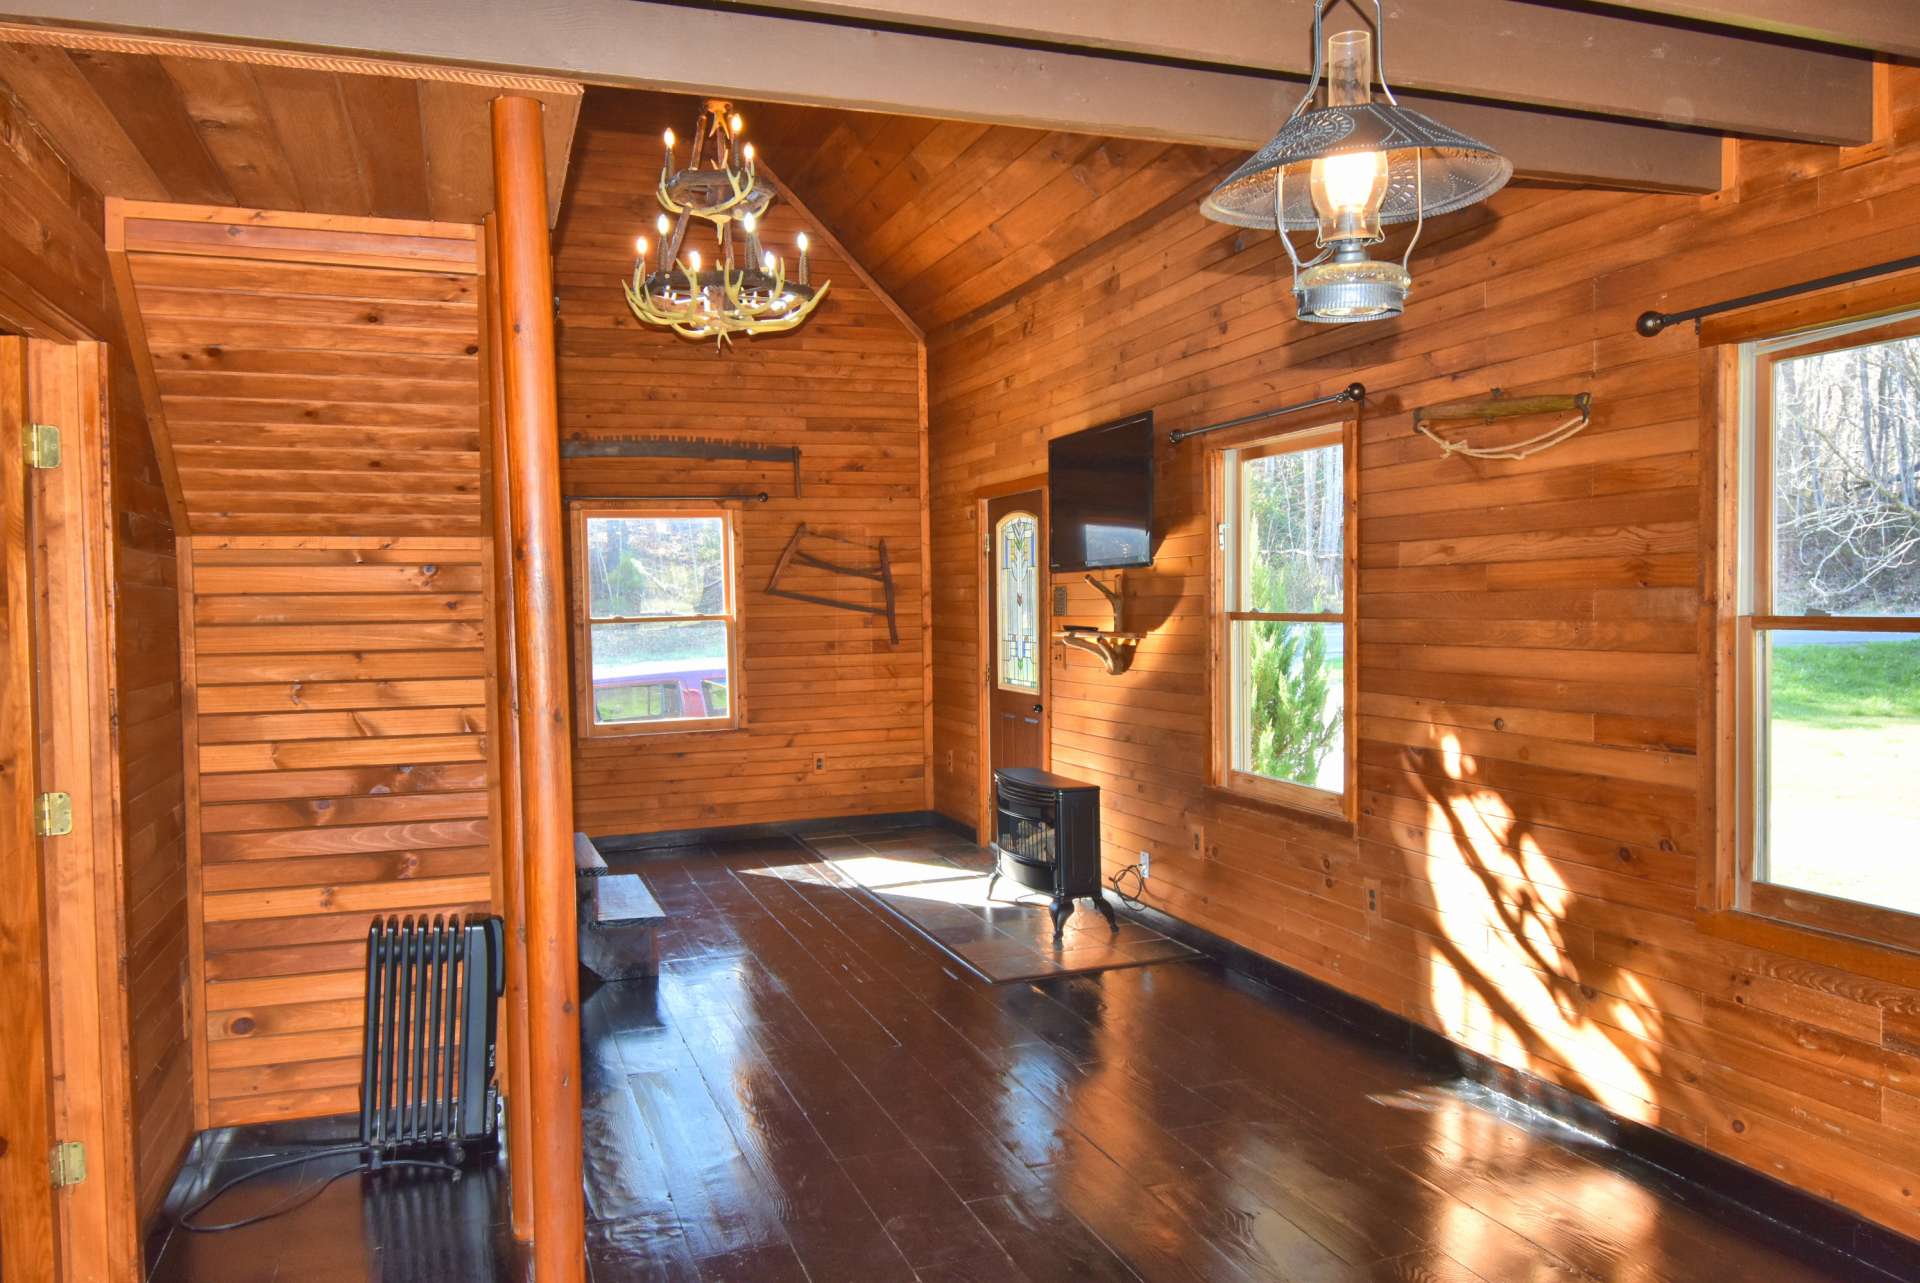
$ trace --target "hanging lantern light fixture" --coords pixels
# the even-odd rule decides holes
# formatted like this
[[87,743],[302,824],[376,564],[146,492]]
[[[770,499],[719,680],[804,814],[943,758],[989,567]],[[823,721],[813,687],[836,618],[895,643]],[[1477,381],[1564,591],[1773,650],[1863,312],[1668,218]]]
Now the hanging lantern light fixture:
[[[675,131],[664,131],[665,156],[655,197],[664,211],[657,217],[658,254],[650,266],[648,237],[637,237],[634,269],[624,288],[629,307],[641,321],[692,339],[714,338],[724,348],[735,334],[772,334],[800,326],[826,294],[831,282],[811,286],[807,235],[799,234],[797,274],[789,279],[784,258],[761,245],[760,223],[777,192],[770,179],[758,173],[753,143],[743,141],[743,119],[723,100],[709,100],[697,120],[686,166],[677,168]],[[691,219],[712,224],[715,233],[714,262],[704,270],[700,251],[685,244]]]
[[[1274,138],[1230,175],[1201,203],[1204,216],[1236,226],[1277,229],[1292,264],[1299,318],[1312,323],[1349,323],[1399,316],[1412,282],[1407,265],[1426,219],[1485,200],[1509,181],[1513,165],[1490,147],[1396,102],[1384,72],[1384,27],[1379,0],[1373,2],[1380,52],[1365,30],[1338,32],[1322,44],[1323,14],[1330,0],[1317,0],[1314,22],[1314,65],[1306,93]],[[1411,222],[1414,230],[1399,260],[1372,258],[1368,251],[1383,240],[1386,226]],[[1314,230],[1317,253],[1303,261],[1288,233]],[[1324,79],[1326,92],[1323,106],[1311,107]],[[1377,76],[1381,100],[1374,100],[1372,85]]]

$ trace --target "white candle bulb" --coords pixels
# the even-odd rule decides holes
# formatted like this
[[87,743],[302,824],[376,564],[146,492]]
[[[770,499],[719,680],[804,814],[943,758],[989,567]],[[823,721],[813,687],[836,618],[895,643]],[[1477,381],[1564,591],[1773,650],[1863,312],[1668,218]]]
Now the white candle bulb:
[[749,142],[744,145],[743,154],[750,166],[753,162],[755,157],[755,149],[753,143]]
[[757,219],[755,215],[751,213],[746,213],[742,219],[742,224],[745,232],[751,235],[755,233],[757,229]]
[[687,258],[690,269],[695,272],[699,272],[701,265],[701,256],[698,250],[689,250]]
[[676,143],[676,136],[674,132],[671,128],[667,128],[663,134],[665,146],[671,151],[674,147]]
[[763,258],[763,267],[766,272],[770,274],[774,271],[775,263],[775,256],[769,251],[764,253]]
[[668,234],[670,224],[666,214],[662,213],[657,217],[656,226],[659,233],[663,238]]
[[809,247],[809,237],[803,232],[797,236],[797,244],[801,253],[806,253]]
[[649,243],[646,237],[641,236],[636,238],[635,244],[637,257],[644,259],[647,252]]
[[730,133],[736,134],[740,133],[743,127],[743,117],[737,112],[730,116],[728,123],[728,128]]

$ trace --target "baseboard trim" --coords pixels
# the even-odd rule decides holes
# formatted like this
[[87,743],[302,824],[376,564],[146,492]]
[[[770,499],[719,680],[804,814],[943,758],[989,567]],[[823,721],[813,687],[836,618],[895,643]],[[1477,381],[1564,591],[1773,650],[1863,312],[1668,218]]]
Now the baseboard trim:
[[1321,1018],[1396,1049],[1418,1062],[1487,1087],[1599,1139],[1622,1168],[1680,1201],[1708,1205],[1749,1223],[1752,1232],[1776,1248],[1832,1266],[1838,1258],[1854,1269],[1864,1265],[1894,1281],[1920,1278],[1920,1243],[1840,1206],[1655,1127],[1616,1115],[1584,1096],[1478,1053],[1402,1016],[1160,910],[1144,905],[1121,912],[1218,960],[1230,970],[1270,988]]
[[837,833],[867,833],[891,829],[935,826],[953,829],[954,821],[932,810],[911,811],[685,829],[636,834],[593,836],[594,845],[604,854],[617,853],[631,857],[682,853],[680,849],[709,842],[734,842],[783,837],[819,836]]

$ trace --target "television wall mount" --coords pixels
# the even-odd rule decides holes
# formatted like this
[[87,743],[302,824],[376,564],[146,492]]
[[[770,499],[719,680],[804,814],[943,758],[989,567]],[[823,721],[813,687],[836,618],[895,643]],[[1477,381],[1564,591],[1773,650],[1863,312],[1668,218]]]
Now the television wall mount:
[[1065,646],[1091,653],[1101,660],[1104,670],[1110,675],[1119,675],[1128,671],[1144,634],[1125,631],[1125,575],[1123,571],[1115,574],[1112,588],[1090,573],[1083,577],[1106,598],[1111,611],[1112,628],[1107,630],[1090,630],[1074,627],[1064,628],[1054,634],[1054,639]]
[[602,458],[681,458],[711,460],[734,460],[791,464],[794,496],[802,495],[799,446],[778,446],[728,439],[688,437],[594,435],[566,437],[561,442],[560,457],[564,459]]
[[[803,522],[798,525],[776,564],[765,591],[770,595],[836,609],[886,617],[891,645],[899,645],[895,591],[886,539],[864,540],[812,530]],[[876,606],[801,592],[779,586],[782,576],[795,564],[839,575],[880,583],[883,591],[884,606]],[[810,538],[866,550],[876,558],[872,564],[855,565],[829,560],[806,551],[801,544]]]

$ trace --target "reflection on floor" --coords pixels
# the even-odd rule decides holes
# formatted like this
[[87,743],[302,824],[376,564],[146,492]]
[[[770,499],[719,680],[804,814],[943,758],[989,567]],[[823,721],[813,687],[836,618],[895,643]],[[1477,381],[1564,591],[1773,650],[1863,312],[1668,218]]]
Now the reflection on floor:
[[[985,985],[863,894],[817,879],[762,875],[816,859],[790,840],[772,840],[611,861],[642,873],[669,914],[661,977],[591,991],[583,1005],[590,1269],[595,1283],[1110,1283],[1593,1282],[1830,1283],[1863,1277],[1757,1216],[1708,1212],[1699,1190],[1626,1171],[1570,1134],[1529,1129],[1400,1058],[1309,1018],[1274,992],[1204,959],[1002,985]],[[260,1229],[170,1243],[159,1277],[169,1282],[523,1279],[504,1235],[496,1181],[482,1174],[459,1186],[335,1186],[310,1208]],[[870,841],[888,856],[915,861],[952,841],[938,832],[901,832]]]
[[[391,1169],[377,1177],[345,1176],[320,1189],[328,1179],[356,1166],[356,1155],[320,1157],[253,1179],[215,1203],[196,1223],[226,1223],[252,1217],[320,1190],[311,1203],[264,1223],[213,1235],[171,1230],[160,1245],[150,1283],[451,1283],[523,1283],[531,1278],[525,1251],[507,1231],[504,1174],[492,1161],[478,1161],[454,1180],[441,1173]],[[346,1118],[237,1129],[204,1154],[195,1166],[205,1177],[186,1197],[193,1200],[223,1181],[286,1158],[356,1140],[358,1120]]]
[[[1659,1190],[1576,1148],[1578,1137],[1529,1132],[1394,1056],[1302,1016],[1275,993],[1206,961],[1158,964],[1015,984],[983,985],[890,913],[825,878],[762,875],[809,862],[794,842],[772,839],[634,861],[671,917],[659,981],[602,988],[585,1002],[590,1260],[597,1283],[655,1280],[773,1283],[1041,1283],[1219,1281],[1506,1283],[1511,1280],[1837,1280],[1859,1276],[1797,1256],[1798,1243],[1756,1216],[1729,1222],[1696,1209],[1699,1190]],[[906,830],[866,840],[881,856],[919,863],[952,848],[950,834]]]
[[[806,846],[829,862],[830,869],[817,860],[758,871],[767,875],[805,881],[832,881],[834,872],[850,879],[983,979],[996,982],[1078,973],[1194,957],[1196,951],[1137,921],[1121,921],[1116,931],[1086,900],[1077,901],[1056,945],[1046,895],[1030,891],[1008,878],[994,879],[992,853],[953,835],[920,832],[907,835],[873,833],[809,837]],[[904,852],[896,843],[913,844]]]

